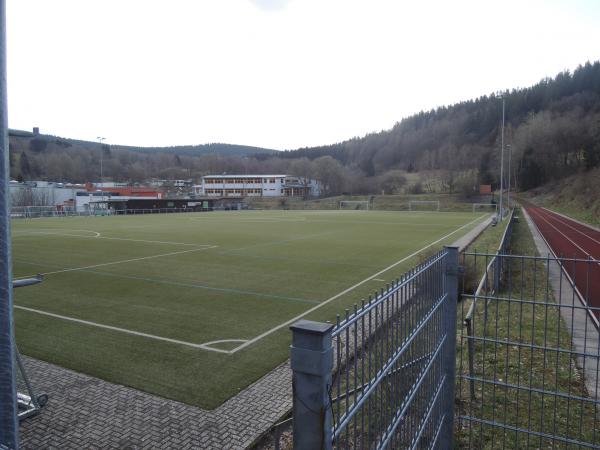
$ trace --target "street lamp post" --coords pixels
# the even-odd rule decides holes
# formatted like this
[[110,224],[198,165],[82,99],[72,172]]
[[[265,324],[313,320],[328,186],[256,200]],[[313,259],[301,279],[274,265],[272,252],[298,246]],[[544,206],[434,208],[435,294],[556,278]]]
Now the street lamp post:
[[100,181],[101,185],[103,181],[103,156],[102,141],[103,141],[107,138],[103,137],[99,137],[99,135],[97,138],[99,142],[100,146]]

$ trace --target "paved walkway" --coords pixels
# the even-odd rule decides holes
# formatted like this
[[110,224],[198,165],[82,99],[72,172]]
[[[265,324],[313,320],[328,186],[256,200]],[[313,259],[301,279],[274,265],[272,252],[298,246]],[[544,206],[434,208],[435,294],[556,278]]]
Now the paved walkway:
[[291,372],[287,363],[280,366],[213,411],[208,411],[111,383],[31,358],[23,357],[26,367],[38,392],[49,393],[50,399],[42,413],[23,422],[20,427],[21,449],[128,449],[244,449],[255,441],[291,408]]
[[[121,449],[126,450],[149,449],[244,449],[256,442],[275,423],[292,408],[291,372],[288,361],[275,369],[215,410],[209,411],[152,395],[130,388],[114,384],[25,356],[24,363],[38,393],[48,393],[50,398],[42,413],[23,422],[20,427],[21,449],[87,449]],[[462,250],[480,234],[491,223],[491,216],[453,244]]]
[[485,230],[492,222],[494,216],[490,215],[489,217],[480,223],[466,234],[453,243],[452,245],[458,247],[460,252],[464,251],[478,236],[482,234]]

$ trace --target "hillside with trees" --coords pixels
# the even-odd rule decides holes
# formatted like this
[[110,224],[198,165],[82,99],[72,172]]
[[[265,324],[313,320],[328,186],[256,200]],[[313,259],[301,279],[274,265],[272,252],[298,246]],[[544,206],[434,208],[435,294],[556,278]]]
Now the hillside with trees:
[[[143,149],[123,146],[110,146],[53,137],[11,136],[11,174],[16,179],[50,179],[60,181],[85,181],[99,178],[100,149],[103,153],[104,175],[118,181],[140,182],[150,178],[196,178],[209,173],[283,172],[321,179],[329,195],[344,192],[357,194],[438,191],[470,195],[478,184],[499,185],[501,112],[502,103],[500,96],[493,94],[406,117],[390,129],[331,145],[279,152],[238,146],[241,153],[225,151],[221,143],[204,146]],[[600,167],[600,62],[594,62],[543,80],[531,87],[502,92],[506,106],[505,142],[512,148],[511,182],[522,190],[528,190],[549,182]]]

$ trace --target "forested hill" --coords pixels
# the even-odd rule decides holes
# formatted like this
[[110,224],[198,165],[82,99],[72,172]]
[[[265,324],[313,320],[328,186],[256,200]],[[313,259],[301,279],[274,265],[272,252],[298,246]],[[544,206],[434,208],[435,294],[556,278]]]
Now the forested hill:
[[[429,170],[476,171],[480,182],[498,182],[498,176],[502,103],[500,97],[494,94],[417,114],[399,121],[392,129],[327,146],[300,149],[281,153],[281,157],[297,159],[303,157],[312,159],[324,156],[331,156],[347,167],[355,168],[368,177],[382,175],[392,169],[400,169],[408,172]],[[506,125],[505,142],[513,147],[514,175],[521,188],[526,189],[571,174],[575,171],[600,166],[600,61],[579,66],[573,73],[563,72],[552,78],[544,79],[532,87],[504,92]]]
[[100,156],[102,152],[107,177],[120,181],[143,181],[149,178],[183,178],[193,177],[201,167],[200,160],[228,161],[261,154],[270,155],[279,151],[258,147],[219,143],[164,147],[141,147],[103,144],[87,141],[40,134],[19,130],[9,130],[11,177],[18,179],[46,179],[50,180],[80,182],[92,180],[99,177]]
[[[10,137],[11,177],[19,179],[46,179],[60,181],[87,181],[99,178],[99,159],[103,156],[104,176],[117,181],[141,182],[151,178],[197,178],[208,173],[288,173],[316,178],[323,181],[327,195],[345,192],[359,194],[404,192],[409,185],[415,190],[461,191],[468,196],[477,184],[499,184],[502,101],[498,95],[490,95],[414,115],[400,121],[391,129],[331,145],[280,152],[258,148],[223,144],[162,148],[137,148],[93,143],[13,131]],[[533,86],[504,92],[506,119],[505,143],[512,147],[511,182],[521,189],[527,189],[600,166],[600,62],[593,62],[543,80]]]

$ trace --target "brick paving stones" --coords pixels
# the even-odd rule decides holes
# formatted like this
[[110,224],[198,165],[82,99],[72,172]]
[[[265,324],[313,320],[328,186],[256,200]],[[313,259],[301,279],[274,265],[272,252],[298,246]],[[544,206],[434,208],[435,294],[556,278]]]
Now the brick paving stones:
[[127,450],[150,449],[243,449],[252,444],[292,407],[291,372],[288,363],[281,365],[214,410],[208,411],[111,383],[25,356],[24,361],[37,392],[49,393],[50,399],[40,415],[28,419],[20,425],[21,449],[120,449]]

